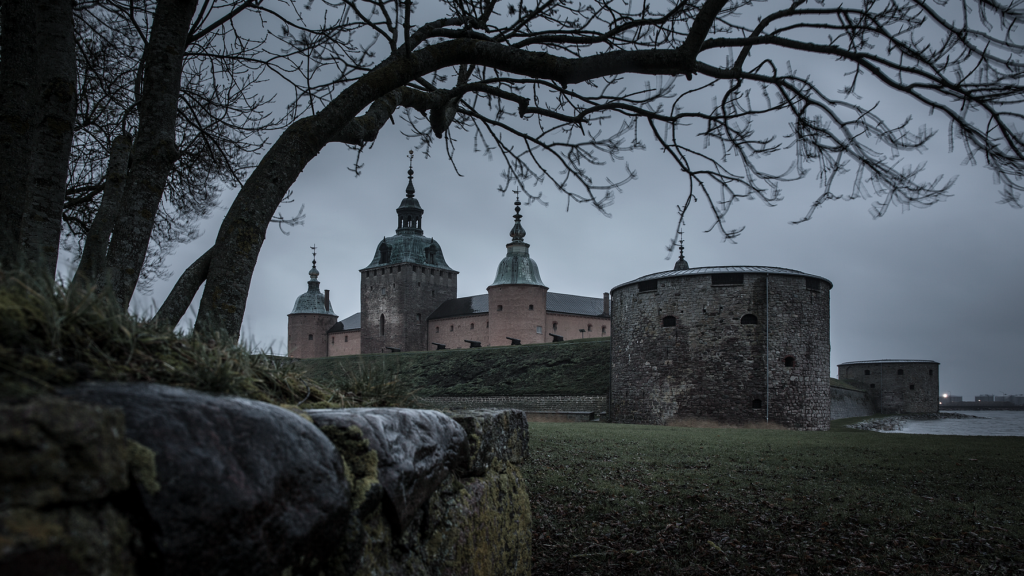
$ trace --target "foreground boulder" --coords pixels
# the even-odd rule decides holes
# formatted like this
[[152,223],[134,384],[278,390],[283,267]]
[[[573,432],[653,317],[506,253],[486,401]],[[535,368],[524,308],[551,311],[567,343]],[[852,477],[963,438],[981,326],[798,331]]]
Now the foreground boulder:
[[153,384],[86,383],[60,390],[61,397],[44,397],[19,405],[0,405],[0,574],[188,574],[293,574],[530,574],[530,509],[524,481],[517,466],[525,456],[528,434],[522,412],[494,410],[464,414],[398,409],[291,411],[268,404]]

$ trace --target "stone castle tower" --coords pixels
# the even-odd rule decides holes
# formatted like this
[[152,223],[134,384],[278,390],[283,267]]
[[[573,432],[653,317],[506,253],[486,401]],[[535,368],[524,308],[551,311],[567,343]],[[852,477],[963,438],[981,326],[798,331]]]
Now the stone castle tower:
[[545,331],[548,288],[542,282],[537,264],[529,255],[529,244],[524,241],[526,233],[521,223],[520,206],[518,192],[515,204],[514,226],[510,232],[512,241],[506,245],[507,255],[499,264],[494,282],[487,288],[489,320],[490,346],[511,345],[506,334],[521,335],[522,343],[545,343]]
[[394,236],[385,238],[378,244],[372,262],[360,271],[361,354],[392,351],[416,351],[427,350],[428,316],[442,303],[456,297],[458,272],[449,267],[445,261],[439,243],[423,234],[422,223],[423,210],[415,196],[410,150],[409,182],[406,189],[406,196],[397,209],[398,227]]
[[334,312],[329,299],[329,290],[322,295],[319,288],[318,272],[315,257],[316,253],[314,246],[313,265],[309,273],[308,290],[297,298],[292,311],[288,316],[288,357],[304,358],[326,357],[328,353],[328,340],[327,332],[337,321],[338,317]]

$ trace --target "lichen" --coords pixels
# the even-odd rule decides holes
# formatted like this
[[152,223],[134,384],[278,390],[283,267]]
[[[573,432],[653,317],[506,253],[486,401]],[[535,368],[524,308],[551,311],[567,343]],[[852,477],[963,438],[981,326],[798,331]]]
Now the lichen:
[[134,481],[147,493],[154,494],[161,489],[157,473],[155,452],[149,448],[131,439],[127,439],[125,450],[125,458],[128,464],[130,473]]

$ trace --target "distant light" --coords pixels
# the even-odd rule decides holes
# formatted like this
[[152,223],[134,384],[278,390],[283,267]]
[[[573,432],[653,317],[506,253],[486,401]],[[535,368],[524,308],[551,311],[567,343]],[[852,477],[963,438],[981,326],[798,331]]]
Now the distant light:
[[944,399],[945,398],[948,398],[948,394],[943,394]]

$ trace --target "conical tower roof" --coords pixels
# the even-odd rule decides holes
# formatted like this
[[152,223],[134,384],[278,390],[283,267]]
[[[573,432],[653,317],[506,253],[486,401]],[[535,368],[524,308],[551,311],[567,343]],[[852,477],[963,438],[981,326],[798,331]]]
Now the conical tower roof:
[[518,199],[518,191],[515,203],[515,213],[514,217],[515,223],[510,233],[512,240],[507,246],[507,255],[499,264],[493,285],[530,285],[545,286],[540,276],[537,264],[529,255],[529,244],[524,241],[526,233],[521,223],[521,203]]
[[312,267],[309,272],[308,290],[296,298],[293,308],[290,314],[324,314],[337,316],[329,302],[325,302],[325,299],[319,288],[320,284],[318,278],[319,272],[316,267],[315,252],[315,247],[313,247],[314,252],[313,257]]

